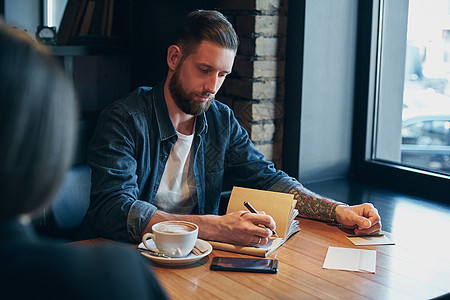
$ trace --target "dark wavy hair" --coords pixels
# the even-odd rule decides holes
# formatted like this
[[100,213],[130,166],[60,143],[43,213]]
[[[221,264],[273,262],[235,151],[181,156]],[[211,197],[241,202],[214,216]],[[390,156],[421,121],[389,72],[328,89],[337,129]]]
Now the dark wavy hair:
[[27,34],[0,22],[0,160],[0,184],[1,198],[0,220],[12,218],[19,215],[32,213],[49,203],[57,189],[64,175],[72,161],[76,132],[77,107],[74,90],[71,82],[67,78],[59,65],[48,52],[45,47],[31,40]]
[[177,43],[183,51],[183,56],[184,58],[195,52],[201,41],[210,41],[224,48],[231,49],[236,53],[239,45],[239,39],[232,25],[222,13],[214,10],[196,10],[188,13],[179,31],[177,41]]

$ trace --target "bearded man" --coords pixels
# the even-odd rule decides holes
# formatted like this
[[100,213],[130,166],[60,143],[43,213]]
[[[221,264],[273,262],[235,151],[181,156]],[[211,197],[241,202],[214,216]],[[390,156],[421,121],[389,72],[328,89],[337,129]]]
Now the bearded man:
[[222,190],[236,186],[290,193],[294,194],[300,215],[325,221],[336,222],[354,230],[356,234],[368,234],[381,229],[380,217],[372,204],[350,206],[319,196],[304,188],[297,180],[278,170],[254,146],[244,128],[239,124],[230,108],[214,99],[216,94],[231,71],[239,44],[238,38],[232,26],[222,14],[216,11],[197,10],[188,14],[176,44],[169,46],[167,53],[168,74],[165,80],[154,87],[140,87],[129,95],[106,108],[100,116],[96,130],[89,144],[88,161],[92,169],[91,204],[83,221],[84,233],[83,238],[101,236],[110,239],[139,242],[144,234],[151,231],[151,226],[157,222],[169,220],[183,220],[195,223],[199,226],[198,238],[242,245],[266,244],[276,226],[272,216],[241,211],[218,216]]

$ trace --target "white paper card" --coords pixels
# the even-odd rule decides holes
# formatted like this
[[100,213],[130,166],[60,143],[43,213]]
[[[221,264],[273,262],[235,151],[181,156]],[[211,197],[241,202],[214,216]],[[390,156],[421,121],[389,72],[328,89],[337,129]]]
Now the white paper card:
[[395,243],[387,237],[386,236],[368,237],[352,237],[348,236],[347,238],[355,245],[359,246],[378,245],[394,245]]
[[334,269],[352,271],[375,273],[376,265],[376,250],[355,249],[351,248],[331,247],[331,245],[328,249],[323,266],[323,268],[330,269]]
[[379,245],[395,245],[395,243],[392,238],[390,234],[389,236],[387,232],[385,234],[377,236],[378,235],[372,236],[347,236],[347,240],[348,238],[354,245],[358,246]]

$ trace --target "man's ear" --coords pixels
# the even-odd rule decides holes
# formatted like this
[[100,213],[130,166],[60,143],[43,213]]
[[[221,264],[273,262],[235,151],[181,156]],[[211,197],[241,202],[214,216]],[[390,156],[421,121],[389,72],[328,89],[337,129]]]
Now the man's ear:
[[180,61],[182,56],[182,52],[180,48],[176,45],[172,45],[168,48],[167,55],[167,62],[168,66],[171,71],[175,71]]

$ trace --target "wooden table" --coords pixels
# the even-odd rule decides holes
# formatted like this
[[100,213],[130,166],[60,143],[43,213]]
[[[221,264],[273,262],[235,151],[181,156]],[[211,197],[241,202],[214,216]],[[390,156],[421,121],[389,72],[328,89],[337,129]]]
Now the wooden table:
[[[410,239],[395,239],[397,245],[373,246],[354,246],[340,229],[323,223],[306,219],[299,219],[302,230],[268,257],[280,260],[278,274],[262,274],[214,271],[208,270],[213,256],[250,257],[245,255],[215,250],[209,256],[194,264],[182,267],[170,267],[154,265],[153,270],[163,286],[172,299],[309,299],[313,298],[334,299],[427,299],[439,296],[450,292],[450,261],[448,257],[434,257],[422,246],[418,237],[415,242]],[[375,274],[323,269],[322,266],[329,246],[377,250],[377,266]]]
[[[279,270],[277,274],[265,274],[213,271],[209,269],[213,256],[247,257],[251,256],[217,250],[213,250],[210,255],[197,262],[187,266],[171,267],[154,264],[153,270],[163,287],[172,299],[326,299],[429,299],[450,293],[450,257],[448,253],[448,230],[436,235],[441,238],[434,242],[421,238],[420,234],[413,232],[408,234],[400,230],[401,235],[394,237],[396,245],[362,246],[355,246],[345,237],[346,233],[337,228],[321,222],[300,218],[301,230],[268,257],[279,259]],[[325,269],[322,266],[329,246],[377,250],[377,265],[375,274]],[[75,242],[81,244],[100,243],[102,239]]]

